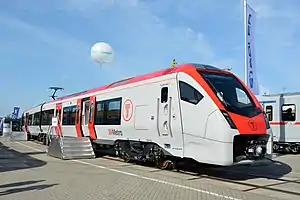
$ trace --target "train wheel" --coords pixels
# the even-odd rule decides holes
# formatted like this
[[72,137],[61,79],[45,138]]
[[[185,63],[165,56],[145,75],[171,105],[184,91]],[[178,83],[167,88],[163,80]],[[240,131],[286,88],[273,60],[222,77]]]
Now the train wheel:
[[173,162],[169,160],[164,160],[162,161],[157,161],[156,164],[158,168],[164,170],[172,168],[173,164]]
[[128,154],[127,154],[125,151],[121,157],[122,160],[123,158],[123,161],[127,163],[130,162],[130,158]]

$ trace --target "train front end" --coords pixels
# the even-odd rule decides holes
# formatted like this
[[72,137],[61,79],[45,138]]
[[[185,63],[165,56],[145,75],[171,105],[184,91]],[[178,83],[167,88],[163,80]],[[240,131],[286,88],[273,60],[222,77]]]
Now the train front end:
[[[231,158],[229,164],[234,164],[244,162],[249,162],[268,159],[272,159],[272,141],[273,135],[267,118],[261,106],[255,96],[245,84],[236,76],[232,73],[222,70],[217,70],[197,69],[198,74],[200,74],[202,80],[200,81],[206,86],[206,90],[218,108],[218,115],[224,119],[222,123],[220,123],[220,127],[222,127],[221,133],[219,133],[219,140],[227,143],[231,142],[230,149],[225,150],[230,154]],[[207,127],[212,126],[216,126],[216,123],[207,124]],[[214,117],[213,113],[210,117]]]

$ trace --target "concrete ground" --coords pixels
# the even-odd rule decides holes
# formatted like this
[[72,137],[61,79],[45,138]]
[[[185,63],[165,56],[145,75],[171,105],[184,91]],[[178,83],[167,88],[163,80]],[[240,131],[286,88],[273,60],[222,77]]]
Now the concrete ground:
[[207,168],[206,173],[200,174],[182,172],[164,171],[154,168],[131,164],[104,158],[100,158],[85,160],[72,160],[66,161],[47,156],[45,153],[46,146],[41,145],[33,142],[0,141],[0,199],[11,200],[24,200],[47,199],[63,200],[76,199],[92,200],[109,199],[113,200],[122,199],[150,199],[156,200],[163,199],[228,199],[234,200],[251,199],[255,200],[264,199],[300,199],[300,155],[295,155],[281,156],[277,157],[275,163],[268,162],[257,166],[238,166],[227,168]]

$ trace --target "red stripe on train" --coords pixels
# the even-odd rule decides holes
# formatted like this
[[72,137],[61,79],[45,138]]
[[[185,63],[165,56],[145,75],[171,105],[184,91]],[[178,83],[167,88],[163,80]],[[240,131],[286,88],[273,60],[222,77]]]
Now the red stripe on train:
[[[289,123],[287,122],[277,122],[271,121],[273,122],[269,122],[271,126],[272,125],[285,125]],[[291,122],[292,125],[300,125],[300,122]]]

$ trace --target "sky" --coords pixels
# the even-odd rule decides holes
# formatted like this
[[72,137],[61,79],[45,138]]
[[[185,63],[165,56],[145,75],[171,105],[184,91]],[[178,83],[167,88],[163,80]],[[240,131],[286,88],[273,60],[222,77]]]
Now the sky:
[[[0,95],[0,116],[5,115],[12,112],[15,105],[20,106],[22,110],[50,99],[51,92],[48,88],[52,86],[64,87],[64,91],[56,93],[60,96],[92,88],[121,79],[170,67],[174,57],[179,64],[193,62],[213,65],[222,68],[229,66],[235,74],[244,80],[244,55],[243,0],[237,0],[64,0],[53,0],[49,1],[31,0],[0,1],[0,80],[2,84]],[[300,68],[298,59],[300,54],[299,38],[300,20],[300,0],[248,0],[249,5],[257,12],[255,31],[255,54],[257,73],[261,93],[293,92],[298,91]],[[90,59],[90,49],[93,44],[101,41],[109,43],[113,48],[115,53],[112,62],[101,67]]]

